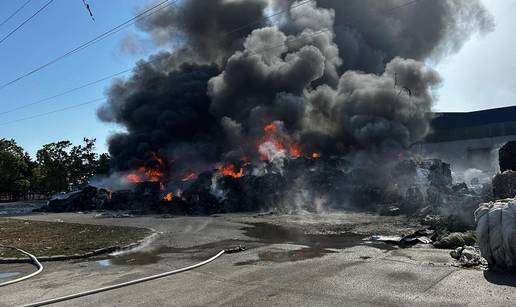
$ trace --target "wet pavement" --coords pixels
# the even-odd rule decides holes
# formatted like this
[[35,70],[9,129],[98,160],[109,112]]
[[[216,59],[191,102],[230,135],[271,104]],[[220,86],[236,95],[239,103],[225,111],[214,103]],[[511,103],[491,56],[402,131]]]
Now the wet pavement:
[[251,223],[247,226],[240,228],[245,236],[252,240],[225,240],[184,248],[176,248],[162,245],[145,251],[137,251],[115,255],[101,256],[95,258],[96,263],[104,267],[112,265],[144,265],[156,263],[165,258],[166,255],[175,254],[193,254],[192,259],[199,259],[198,254],[207,251],[211,251],[222,246],[229,247],[243,244],[248,250],[265,245],[280,244],[290,244],[304,246],[299,249],[293,250],[267,251],[258,253],[259,259],[250,261],[234,263],[238,265],[255,264],[261,261],[281,262],[296,261],[322,257],[327,254],[336,252],[340,249],[349,248],[360,245],[368,245],[383,250],[393,250],[397,247],[386,243],[365,241],[368,236],[347,232],[336,234],[320,234],[304,233],[302,228],[296,227],[286,227],[263,222],[261,223]]
[[20,272],[0,272],[0,280],[3,279],[4,279],[20,275]]
[[14,202],[0,203],[0,217],[21,216],[30,215],[34,209],[38,209],[42,207],[46,202],[42,201],[28,201],[26,202]]
[[[25,218],[53,221],[57,219],[70,222],[148,227],[160,232],[159,236],[146,246],[133,252],[85,260],[45,263],[44,273],[28,281],[0,289],[0,306],[13,306],[139,278],[187,266],[209,258],[219,251],[239,244],[248,247],[244,252],[224,255],[210,264],[185,273],[60,304],[55,306],[261,306],[295,305],[300,306],[333,306],[466,305],[510,306],[516,298],[516,280],[515,276],[502,277],[477,270],[465,270],[454,267],[448,250],[437,250],[425,244],[403,249],[384,243],[363,240],[373,234],[406,234],[418,227],[417,222],[401,217],[382,217],[360,213],[342,213],[323,215],[253,215],[231,214],[209,217],[176,217],[164,218],[157,216],[112,219],[108,218],[96,219],[94,214],[61,214],[33,215]],[[21,272],[19,268],[0,265],[0,272]]]

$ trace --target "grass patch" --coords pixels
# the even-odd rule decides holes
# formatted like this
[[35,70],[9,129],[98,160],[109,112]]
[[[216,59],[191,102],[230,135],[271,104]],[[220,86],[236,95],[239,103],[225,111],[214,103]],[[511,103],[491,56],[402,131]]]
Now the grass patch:
[[[37,256],[71,255],[78,254],[82,254],[102,248],[117,246],[124,246],[142,239],[151,234],[150,230],[142,228],[113,226],[92,225],[56,222],[45,222],[0,218],[0,244],[16,247],[27,251]],[[16,251],[0,248],[0,257],[22,257],[23,255]]]

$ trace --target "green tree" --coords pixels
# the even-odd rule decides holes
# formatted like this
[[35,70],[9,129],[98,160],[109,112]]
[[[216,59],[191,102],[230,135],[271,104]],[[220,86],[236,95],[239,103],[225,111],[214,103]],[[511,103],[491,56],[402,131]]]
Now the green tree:
[[109,154],[107,153],[103,153],[101,154],[100,154],[97,162],[97,166],[95,172],[96,175],[109,175],[111,167],[111,158]]
[[37,153],[36,165],[31,168],[31,176],[32,180],[31,185],[34,190],[47,195],[81,188],[88,184],[91,177],[97,174],[106,175],[109,173],[109,168],[110,158],[108,154],[99,155],[95,153],[95,145],[96,139],[83,138],[83,144],[74,146],[70,141],[64,141],[56,142],[44,145]]
[[97,159],[98,155],[94,152],[96,139],[92,139],[84,138],[84,145],[73,146],[69,154],[69,175],[70,185],[75,188],[79,188],[84,186],[88,183],[90,178],[95,174],[98,165],[98,161]]
[[9,199],[16,200],[21,196],[26,194],[30,186],[30,183],[27,177],[30,157],[25,153],[22,147],[18,146],[15,140],[0,139],[0,193],[8,195]]
[[67,149],[73,144],[69,141],[61,141],[43,145],[43,146],[37,153],[37,166],[38,170],[36,171],[38,183],[37,184],[40,193],[49,194],[64,191],[68,191],[70,187],[69,182],[69,176],[70,156]]

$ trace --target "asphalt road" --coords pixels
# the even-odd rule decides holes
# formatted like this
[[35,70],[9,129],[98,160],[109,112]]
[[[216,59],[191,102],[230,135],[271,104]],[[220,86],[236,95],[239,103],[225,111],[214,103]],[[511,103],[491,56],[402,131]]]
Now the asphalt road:
[[[366,214],[347,213],[324,215],[223,215],[215,217],[181,217],[165,218],[154,216],[127,218],[95,218],[93,214],[54,214],[17,217],[41,220],[149,227],[159,231],[160,235],[146,247],[133,253],[87,260],[46,263],[44,272],[31,280],[0,289],[0,306],[15,306],[130,280],[190,265],[208,258],[225,248],[244,243],[249,248],[242,253],[224,255],[210,264],[194,270],[141,284],[56,304],[55,306],[336,306],[436,306],[513,306],[516,299],[516,277],[499,275],[474,269],[461,269],[454,266],[448,250],[439,250],[423,245],[402,249],[382,244],[367,243],[361,239],[369,234],[388,234],[407,233],[417,227],[417,223],[400,217],[378,217]],[[0,272],[24,272],[33,269],[27,265],[0,265]]]

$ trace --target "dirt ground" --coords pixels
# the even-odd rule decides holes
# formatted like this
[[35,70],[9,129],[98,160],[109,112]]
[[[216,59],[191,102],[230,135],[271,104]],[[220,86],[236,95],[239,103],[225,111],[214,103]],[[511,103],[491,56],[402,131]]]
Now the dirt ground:
[[[132,227],[114,226],[88,225],[71,223],[57,222],[48,222],[21,220],[4,218],[0,218],[0,244],[19,248],[27,251],[37,256],[44,256],[67,255],[82,254],[94,251],[98,249],[116,246],[124,246],[141,240],[152,233],[149,229]],[[17,251],[10,249],[0,249],[0,257],[25,257]]]

